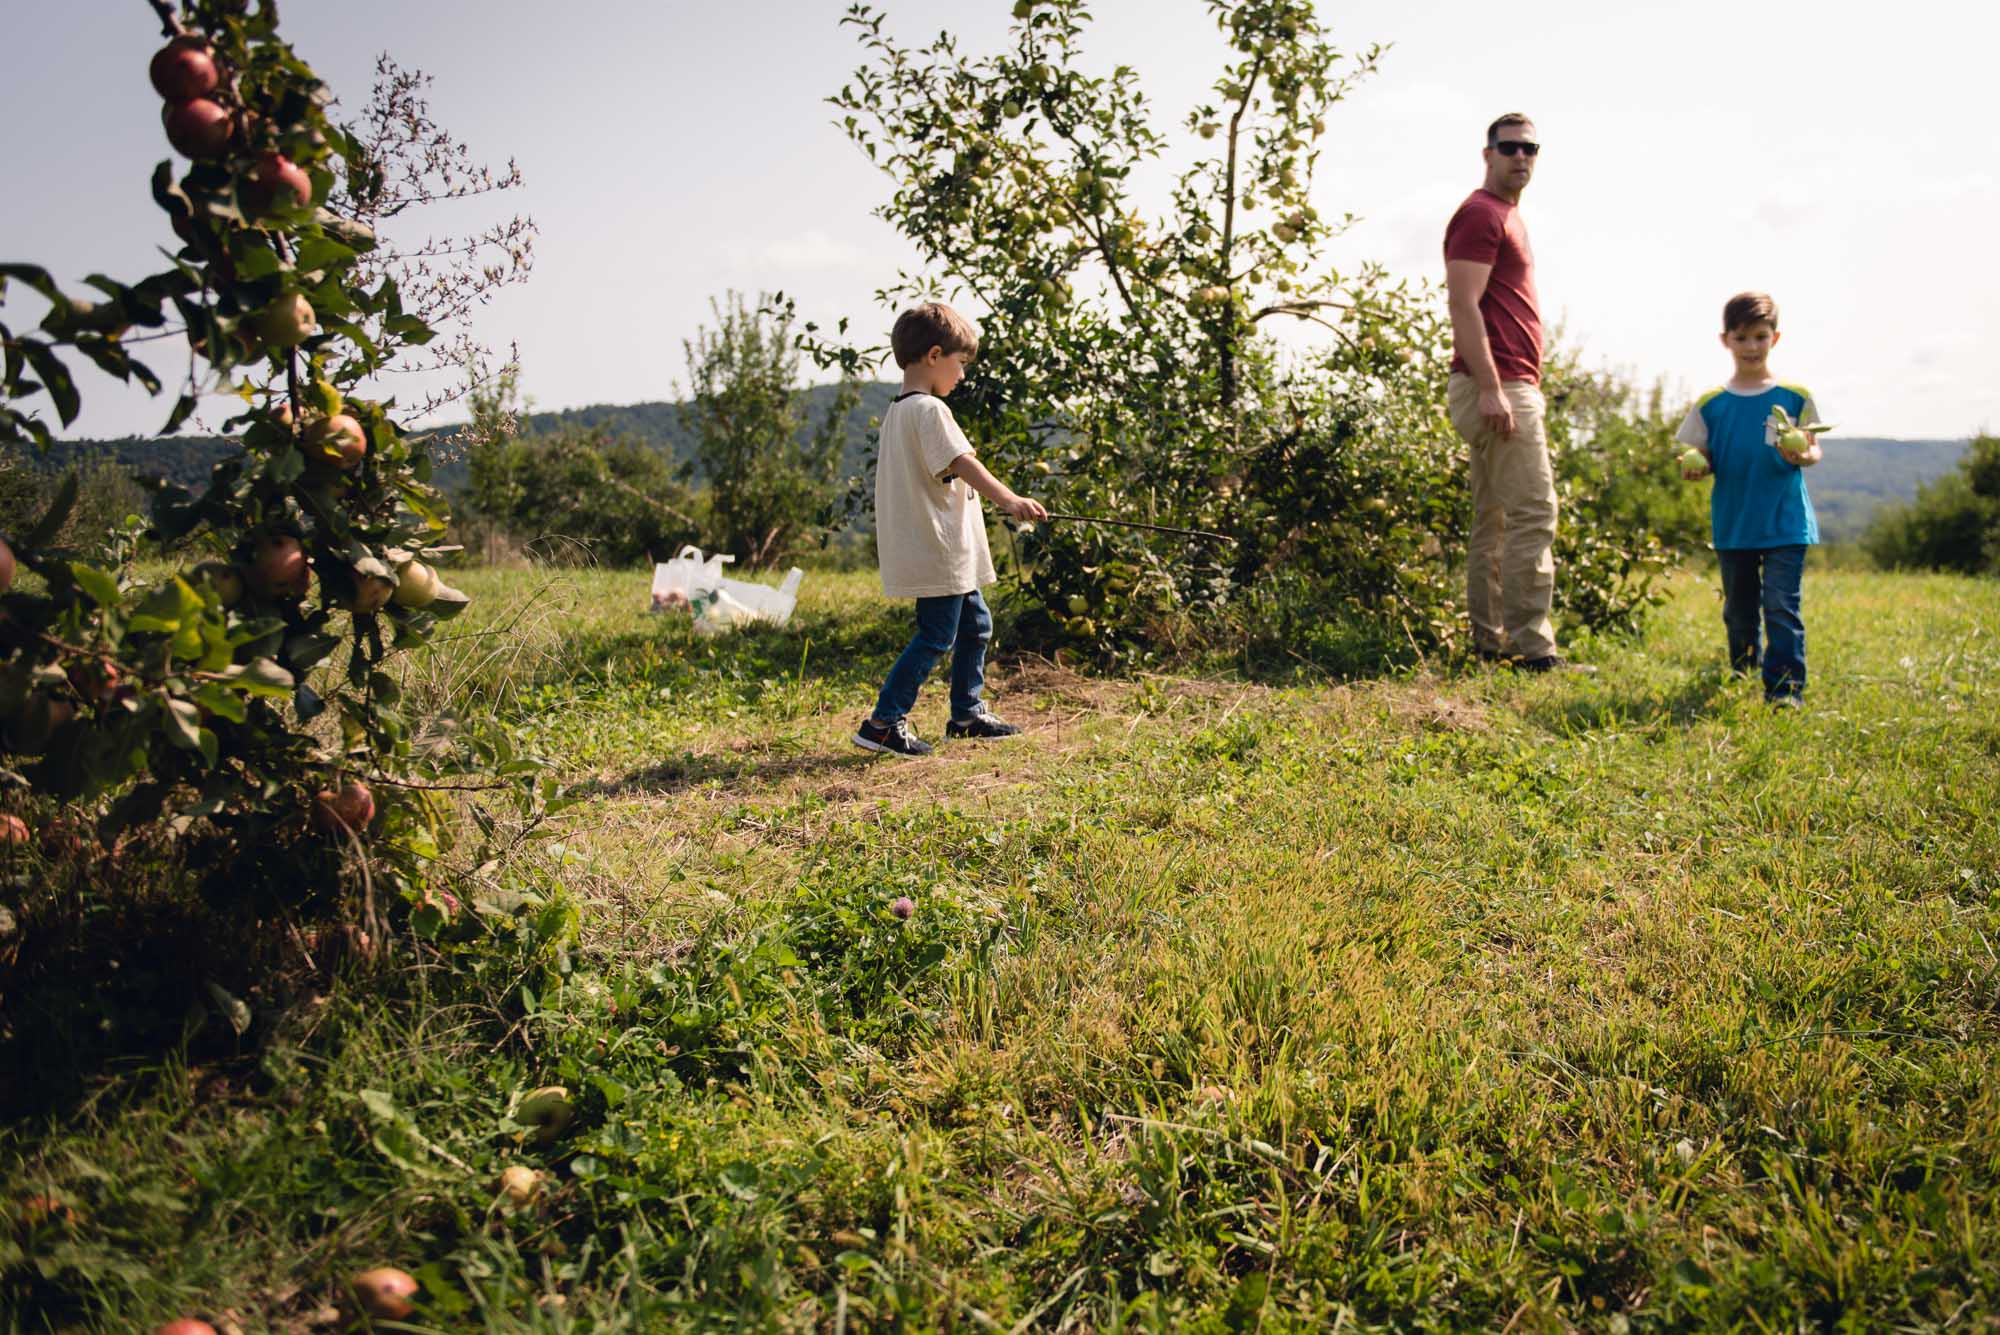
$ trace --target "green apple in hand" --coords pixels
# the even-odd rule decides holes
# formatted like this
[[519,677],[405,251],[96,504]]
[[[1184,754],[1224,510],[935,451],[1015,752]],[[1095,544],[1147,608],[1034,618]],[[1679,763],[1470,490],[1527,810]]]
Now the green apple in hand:
[[1709,461],[1702,451],[1691,446],[1679,456],[1679,463],[1685,473],[1703,473],[1709,470]]
[[1781,405],[1773,405],[1771,415],[1779,423],[1775,446],[1785,452],[1796,454],[1803,453],[1811,447],[1813,435],[1828,433],[1838,429],[1834,424],[1795,422]]

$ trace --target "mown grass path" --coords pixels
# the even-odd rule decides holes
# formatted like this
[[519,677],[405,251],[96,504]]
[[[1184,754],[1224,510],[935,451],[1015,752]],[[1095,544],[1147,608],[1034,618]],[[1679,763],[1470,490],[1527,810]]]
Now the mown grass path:
[[[995,671],[996,705],[1029,735],[909,764],[868,758],[846,743],[904,629],[861,577],[812,578],[794,627],[710,641],[644,611],[643,576],[470,575],[482,618],[411,689],[512,717],[586,794],[553,853],[504,876],[575,905],[578,936],[549,979],[455,983],[431,970],[378,1005],[353,981],[296,1053],[307,1073],[217,1104],[166,1083],[50,1134],[12,1132],[9,1170],[78,1202],[77,1220],[0,1253],[21,1309],[114,1329],[170,1310],[235,1308],[246,1327],[302,1328],[348,1268],[390,1262],[420,1272],[431,1299],[417,1328],[1151,1329],[1974,1328],[2000,1308],[2000,956],[2000,585],[1939,578],[1809,575],[1810,708],[1775,714],[1724,672],[1714,583],[1686,578],[1641,641],[1579,645],[1596,676],[1429,673],[1354,685],[1285,686],[1167,674],[1101,681],[1032,660]],[[524,1146],[503,1118],[519,1089],[555,1081],[577,1093],[579,1118],[554,1146]],[[548,1196],[526,1211],[494,1206],[491,1174],[517,1160],[551,1172]],[[925,736],[941,732],[940,691],[918,713]]]

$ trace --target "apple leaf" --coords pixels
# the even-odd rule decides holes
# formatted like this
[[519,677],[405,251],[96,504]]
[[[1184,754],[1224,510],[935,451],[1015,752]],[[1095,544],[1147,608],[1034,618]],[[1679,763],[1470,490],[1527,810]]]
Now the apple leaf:
[[195,703],[180,699],[170,699],[167,703],[167,715],[168,735],[173,744],[184,749],[201,751],[200,734],[204,731],[200,726],[200,713]]
[[101,607],[115,607],[119,601],[119,590],[115,579],[110,575],[94,567],[81,562],[72,562],[70,566],[71,574],[80,588]]
[[206,985],[206,989],[217,1010],[239,1038],[247,1032],[252,1022],[252,1014],[247,1004],[210,980]]

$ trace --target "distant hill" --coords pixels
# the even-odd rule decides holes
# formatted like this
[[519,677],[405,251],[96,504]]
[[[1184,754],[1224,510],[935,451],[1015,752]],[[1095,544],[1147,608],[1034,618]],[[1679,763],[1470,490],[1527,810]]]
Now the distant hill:
[[[193,436],[64,441],[30,463],[43,470],[60,471],[90,459],[108,457],[135,475],[161,477],[192,487],[206,479],[215,464],[240,447],[227,437]],[[645,441],[679,461],[693,460],[694,440],[680,420],[679,403],[661,401],[624,405],[595,405],[559,411],[524,414],[521,423],[523,435],[549,434],[568,428],[604,428],[614,435]],[[865,383],[857,406],[848,414],[842,472],[856,472],[864,465],[870,418],[878,418],[899,390],[892,382]],[[452,424],[433,429],[439,443],[437,481],[448,494],[462,487],[467,479],[464,461],[456,442],[463,425]],[[837,390],[833,385],[808,389],[808,422],[816,428]]]
[[[1950,471],[1967,449],[1966,440],[1908,440],[1833,436],[1826,438],[1824,460],[1807,476],[1824,537],[1833,542],[1858,539],[1876,509],[1886,502],[1914,499],[1919,486]],[[214,464],[237,446],[222,437],[187,437],[61,442],[36,466],[59,470],[88,457],[108,455],[135,474],[164,476],[192,487],[205,479]],[[680,420],[678,403],[658,401],[626,405],[598,405],[523,416],[525,434],[545,434],[568,428],[604,428],[613,434],[648,442],[680,461],[692,460],[694,442]],[[865,384],[858,406],[849,414],[842,473],[858,473],[864,465],[870,418],[879,418],[898,390],[892,382]],[[465,464],[451,444],[460,427],[448,426],[436,431],[443,438],[438,481],[448,493],[464,486]],[[836,389],[830,385],[810,389],[810,419],[816,422]]]
[[1968,449],[1967,440],[1905,440],[1832,436],[1822,439],[1823,461],[1807,472],[1808,487],[1825,541],[1853,541],[1862,535],[1876,510],[1886,502],[1913,500],[1919,487],[1953,470]]

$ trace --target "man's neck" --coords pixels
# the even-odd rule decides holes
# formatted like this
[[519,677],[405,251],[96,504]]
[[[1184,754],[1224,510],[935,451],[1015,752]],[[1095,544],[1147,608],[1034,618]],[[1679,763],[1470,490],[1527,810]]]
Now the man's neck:
[[1511,204],[1518,206],[1522,192],[1518,190],[1509,191],[1506,187],[1487,183],[1482,188],[1499,198]]

